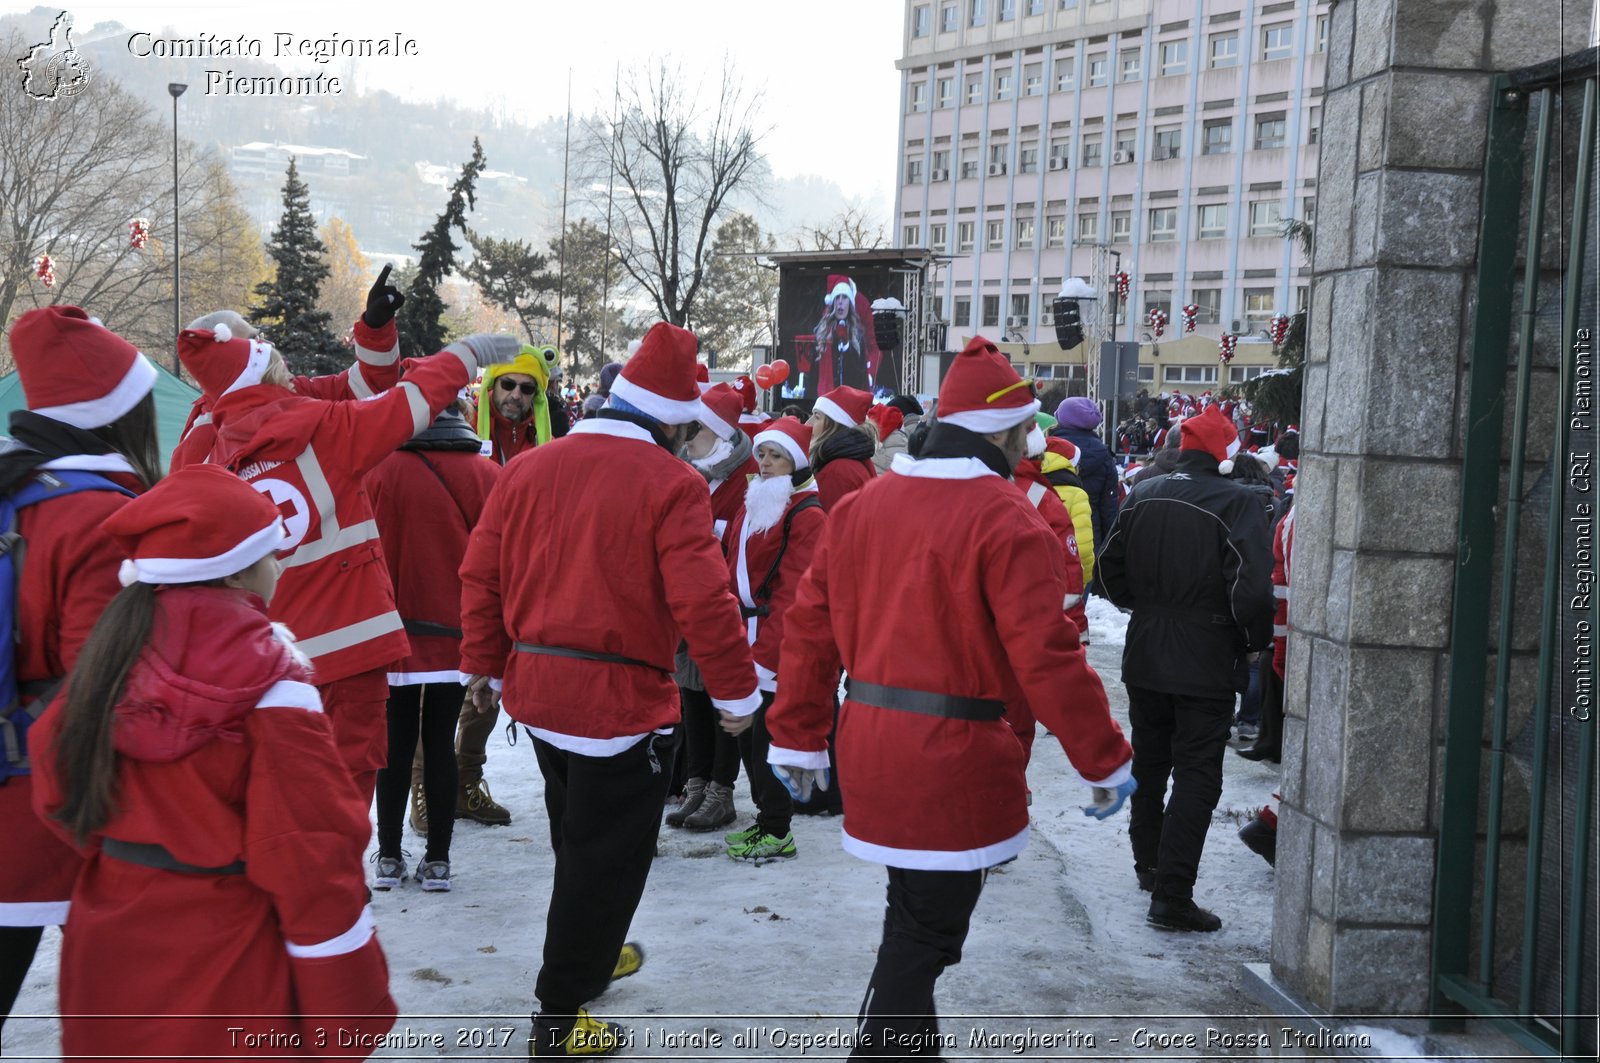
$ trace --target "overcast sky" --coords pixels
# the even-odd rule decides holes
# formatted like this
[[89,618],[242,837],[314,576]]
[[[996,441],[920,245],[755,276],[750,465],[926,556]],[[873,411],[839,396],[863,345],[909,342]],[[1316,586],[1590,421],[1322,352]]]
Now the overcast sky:
[[[516,115],[535,120],[565,112],[569,68],[574,111],[609,108],[616,69],[663,56],[691,71],[703,71],[708,88],[714,86],[725,54],[765,96],[766,154],[779,175],[815,174],[833,179],[852,197],[888,200],[897,165],[896,124],[899,79],[893,65],[900,53],[904,5],[898,0],[861,0],[842,9],[784,0],[527,0],[514,15],[510,5],[449,2],[257,2],[67,3],[78,32],[112,19],[135,31],[259,38],[270,60],[276,32],[312,38],[404,36],[417,39],[417,57],[360,60],[361,88],[381,88],[415,100],[448,97],[474,104],[498,103]],[[22,12],[34,5],[10,2],[6,9]]]

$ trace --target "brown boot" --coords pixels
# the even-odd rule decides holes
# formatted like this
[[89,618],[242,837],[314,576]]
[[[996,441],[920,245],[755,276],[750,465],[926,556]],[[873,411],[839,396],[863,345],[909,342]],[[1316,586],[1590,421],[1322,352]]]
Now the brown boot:
[[686,819],[700,809],[706,796],[707,780],[699,778],[691,778],[686,781],[683,798],[676,807],[665,816],[666,826],[677,828],[684,827]]
[[691,830],[702,832],[716,830],[734,822],[738,818],[733,803],[733,792],[731,787],[712,781],[706,784],[703,800],[698,810],[684,820],[684,826]]
[[499,805],[493,800],[485,781],[480,779],[474,782],[464,785],[458,792],[455,814],[457,819],[469,819],[485,825],[509,825],[512,817],[509,810]]

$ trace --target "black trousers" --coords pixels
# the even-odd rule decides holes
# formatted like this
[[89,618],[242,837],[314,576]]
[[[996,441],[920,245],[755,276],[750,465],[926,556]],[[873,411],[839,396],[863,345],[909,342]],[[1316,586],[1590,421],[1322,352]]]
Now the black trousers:
[[706,691],[680,687],[680,699],[683,716],[683,749],[684,763],[683,778],[699,778],[713,781],[731,788],[738,777],[741,751],[736,739],[720,727],[720,715]]
[[0,1029],[2,1029],[19,993],[42,937],[43,927],[19,927],[5,926],[0,928]]
[[757,826],[765,833],[781,839],[790,832],[794,806],[792,797],[773,772],[767,760],[772,738],[765,724],[767,713],[775,697],[774,693],[762,693],[762,702],[751,727],[735,738],[750,784],[752,797],[757,807]]
[[532,740],[542,776],[555,863],[541,968],[534,989],[541,1010],[535,1021],[535,1035],[553,1045],[566,1035],[578,1009],[601,994],[609,983],[652,865],[677,739],[675,734],[651,735],[612,757],[595,757],[564,751],[536,737]]
[[[1127,684],[1133,753],[1132,773],[1139,787],[1130,800],[1129,832],[1136,866],[1156,870],[1156,899],[1191,899],[1207,832],[1221,793],[1223,759],[1231,729],[1233,698],[1210,699],[1163,693]],[[1172,787],[1170,798],[1166,797],[1169,779]]]
[[938,1026],[932,991],[946,967],[958,964],[986,871],[926,871],[889,867],[883,935],[876,962],[859,1014],[856,1046],[850,1058],[938,1058]]
[[1261,672],[1262,688],[1262,704],[1260,728],[1252,751],[1259,751],[1276,760],[1281,754],[1282,728],[1284,714],[1282,681],[1273,669],[1269,653],[1264,653]]
[[463,690],[457,683],[437,683],[391,686],[387,706],[388,761],[378,773],[376,788],[379,852],[385,856],[400,857],[405,809],[414,756],[420,736],[423,753],[423,787],[429,811],[425,860],[449,860],[458,782],[458,769],[454,747],[456,728],[462,706]]

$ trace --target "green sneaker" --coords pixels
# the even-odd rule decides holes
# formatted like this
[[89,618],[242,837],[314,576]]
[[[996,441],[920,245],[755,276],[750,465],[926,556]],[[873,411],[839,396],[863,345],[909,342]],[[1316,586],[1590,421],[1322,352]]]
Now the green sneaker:
[[761,833],[758,825],[752,823],[749,827],[725,835],[725,842],[730,848],[745,845]]
[[765,833],[758,833],[748,841],[738,845],[730,845],[727,850],[730,857],[740,860],[749,860],[758,864],[769,860],[793,858],[797,856],[797,849],[792,831],[781,838]]

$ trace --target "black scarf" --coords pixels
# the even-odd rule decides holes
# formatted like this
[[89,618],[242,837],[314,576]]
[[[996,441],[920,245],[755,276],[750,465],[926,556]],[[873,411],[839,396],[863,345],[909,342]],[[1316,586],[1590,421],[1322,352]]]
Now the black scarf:
[[10,433],[16,443],[0,449],[0,489],[8,490],[23,480],[44,462],[68,455],[101,455],[115,452],[110,445],[91,432],[24,409],[18,409],[10,413]]
[[657,444],[671,452],[674,448],[666,435],[662,424],[648,417],[610,408],[604,408],[596,415],[601,419],[627,422],[646,429]]
[[990,469],[1006,479],[1011,479],[1013,470],[1007,466],[1003,451],[977,433],[946,422],[937,422],[929,430],[919,456],[920,459],[942,458],[976,458]]
[[852,429],[837,431],[823,442],[818,450],[813,472],[819,471],[828,463],[837,459],[855,459],[871,461],[875,450],[872,439],[863,432]]

